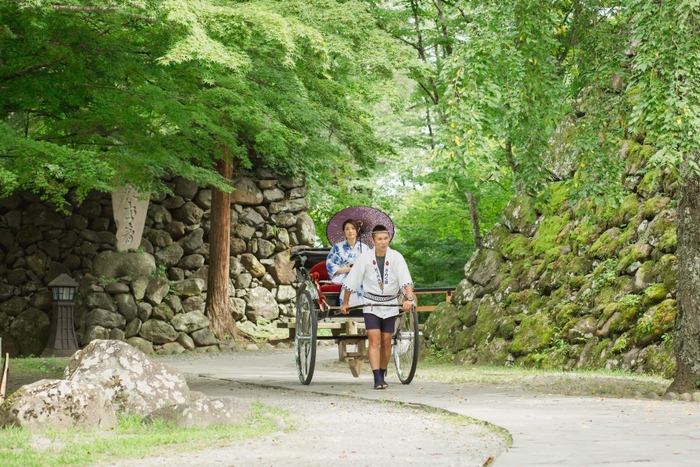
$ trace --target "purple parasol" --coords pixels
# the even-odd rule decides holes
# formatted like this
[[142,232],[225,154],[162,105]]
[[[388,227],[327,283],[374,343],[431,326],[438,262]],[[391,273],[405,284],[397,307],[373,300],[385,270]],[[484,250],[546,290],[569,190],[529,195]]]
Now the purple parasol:
[[358,237],[361,242],[372,247],[374,246],[371,234],[373,228],[377,225],[384,225],[388,230],[391,238],[393,238],[395,229],[393,223],[387,214],[378,209],[367,206],[352,206],[344,209],[335,214],[328,223],[326,229],[326,234],[329,241],[332,245],[344,240],[343,224],[346,220],[350,219],[362,221],[362,226]]

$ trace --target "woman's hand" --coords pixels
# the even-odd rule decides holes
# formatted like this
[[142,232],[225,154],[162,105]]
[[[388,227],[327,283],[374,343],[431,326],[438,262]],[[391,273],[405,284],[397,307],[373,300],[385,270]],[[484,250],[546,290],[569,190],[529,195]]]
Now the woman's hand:
[[402,304],[402,310],[405,312],[409,311],[412,309],[414,302],[413,300],[404,300]]
[[349,306],[348,303],[343,303],[340,308],[340,310],[341,314],[345,315],[349,314],[348,307]]

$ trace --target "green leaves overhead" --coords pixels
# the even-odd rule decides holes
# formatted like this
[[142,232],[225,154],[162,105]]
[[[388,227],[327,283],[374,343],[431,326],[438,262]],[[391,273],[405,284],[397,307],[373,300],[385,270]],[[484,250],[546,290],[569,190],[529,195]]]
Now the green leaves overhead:
[[[0,6],[0,120],[8,131],[0,147],[0,169],[5,193],[21,188],[43,190],[59,204],[69,188],[77,186],[82,194],[92,188],[103,190],[125,183],[133,183],[148,192],[165,190],[159,179],[166,171],[225,189],[226,185],[211,167],[213,159],[232,156],[238,170],[266,167],[282,173],[327,174],[329,166],[346,163],[372,164],[376,156],[389,150],[374,134],[367,106],[385,94],[392,84],[392,66],[400,48],[377,28],[361,3],[324,0],[309,2],[222,2],[198,0],[138,2],[3,2]],[[35,169],[53,181],[31,181]]]

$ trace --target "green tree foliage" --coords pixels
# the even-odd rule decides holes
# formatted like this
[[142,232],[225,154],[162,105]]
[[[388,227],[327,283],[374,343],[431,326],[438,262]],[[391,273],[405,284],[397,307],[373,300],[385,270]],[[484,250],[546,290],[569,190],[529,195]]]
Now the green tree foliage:
[[282,173],[326,174],[332,167],[347,163],[367,165],[389,148],[375,137],[366,105],[380,97],[390,80],[398,46],[375,27],[361,3],[324,0],[309,2],[192,2],[118,2],[102,3],[2,2],[0,15],[0,179],[5,194],[19,188],[38,190],[59,204],[70,187],[78,187],[80,195],[93,188],[104,190],[129,182],[149,192],[164,190],[159,178],[166,171],[225,189],[225,183],[212,168],[212,161],[231,153],[239,169],[266,167]]

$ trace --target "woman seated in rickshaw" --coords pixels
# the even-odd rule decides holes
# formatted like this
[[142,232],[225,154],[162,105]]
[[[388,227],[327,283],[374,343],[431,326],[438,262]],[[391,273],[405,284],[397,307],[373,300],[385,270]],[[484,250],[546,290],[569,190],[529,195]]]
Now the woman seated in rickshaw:
[[[326,261],[326,265],[329,277],[332,282],[336,284],[342,284],[347,275],[350,271],[356,260],[362,252],[370,250],[370,247],[363,243],[358,239],[362,226],[362,222],[351,219],[348,219],[343,222],[342,227],[345,240],[335,244],[330,251]],[[361,303],[362,290],[359,290],[350,295],[349,306],[357,305]],[[343,294],[340,294],[340,306],[343,302]]]

